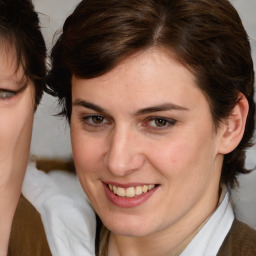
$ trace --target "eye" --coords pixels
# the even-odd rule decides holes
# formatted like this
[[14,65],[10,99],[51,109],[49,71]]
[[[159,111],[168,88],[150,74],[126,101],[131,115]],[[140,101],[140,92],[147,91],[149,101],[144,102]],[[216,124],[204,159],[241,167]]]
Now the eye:
[[171,119],[167,118],[159,117],[152,117],[148,119],[143,125],[155,130],[159,130],[168,128],[174,126],[176,124],[176,120]]
[[96,115],[98,116],[93,116],[91,117],[91,121],[96,124],[100,124],[104,122],[104,117],[100,116]]
[[5,100],[11,98],[16,95],[16,92],[5,90],[1,90],[0,88],[0,99]]
[[89,127],[96,128],[104,126],[108,124],[109,124],[109,122],[104,116],[98,115],[94,114],[96,115],[89,115],[83,116],[81,121],[82,121],[83,124]]
[[157,118],[153,120],[154,124],[158,127],[163,127],[167,125],[168,124],[168,120],[166,120],[161,118]]

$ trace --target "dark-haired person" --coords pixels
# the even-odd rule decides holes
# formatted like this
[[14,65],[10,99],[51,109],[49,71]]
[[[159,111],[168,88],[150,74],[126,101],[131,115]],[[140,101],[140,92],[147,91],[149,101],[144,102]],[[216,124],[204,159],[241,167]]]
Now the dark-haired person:
[[46,50],[44,41],[40,30],[38,17],[33,8],[32,3],[28,0],[1,0],[0,5],[0,107],[0,200],[0,255],[6,255],[8,246],[8,242],[11,230],[13,218],[18,201],[20,197],[21,187],[28,161],[34,114],[36,108],[40,101],[42,95],[44,84],[46,71],[45,64]]
[[238,14],[228,0],[107,0],[85,0],[80,3],[64,24],[63,30],[52,51],[52,68],[48,78],[48,89],[51,94],[57,96],[63,105],[63,112],[70,122],[72,146],[75,165],[80,182],[93,207],[102,223],[96,243],[97,255],[125,256],[144,255],[190,255],[256,255],[256,231],[235,219],[230,202],[228,189],[236,187],[237,175],[249,172],[244,167],[245,151],[252,143],[254,128],[255,104],[253,100],[254,88],[254,74],[249,41]]

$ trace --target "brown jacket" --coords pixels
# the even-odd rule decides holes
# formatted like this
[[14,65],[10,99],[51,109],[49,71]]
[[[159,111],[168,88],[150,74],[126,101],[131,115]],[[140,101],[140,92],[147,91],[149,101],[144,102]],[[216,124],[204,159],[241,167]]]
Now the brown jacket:
[[12,227],[8,251],[8,256],[52,256],[47,242],[46,236],[40,215],[28,200],[22,195],[21,195],[16,211],[13,222]]
[[251,228],[247,225],[237,220],[234,220],[233,224],[220,249],[217,255],[218,256],[256,256],[256,230],[255,230]]

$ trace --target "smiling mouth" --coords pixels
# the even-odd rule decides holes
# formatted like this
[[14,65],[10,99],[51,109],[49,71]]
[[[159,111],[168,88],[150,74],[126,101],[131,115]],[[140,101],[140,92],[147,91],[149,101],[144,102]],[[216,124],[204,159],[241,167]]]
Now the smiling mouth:
[[116,195],[120,197],[129,198],[133,198],[141,195],[144,193],[146,193],[151,190],[155,188],[157,186],[155,185],[149,185],[137,186],[125,188],[116,186],[114,185],[108,184],[108,188]]

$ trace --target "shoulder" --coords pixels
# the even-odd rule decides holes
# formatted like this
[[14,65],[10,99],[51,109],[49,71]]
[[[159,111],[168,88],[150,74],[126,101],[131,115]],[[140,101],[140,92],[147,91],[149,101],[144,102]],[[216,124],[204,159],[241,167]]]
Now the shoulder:
[[223,243],[217,255],[218,256],[230,256],[228,255],[235,256],[249,256],[256,255],[256,230],[253,229],[244,223],[239,221],[235,219],[230,230]]
[[12,256],[18,255],[23,256],[30,255],[37,256],[44,255],[46,256],[51,254],[46,237],[46,236],[40,215],[30,202],[22,195],[20,198],[16,211],[13,222],[10,238],[8,252],[8,256]]

